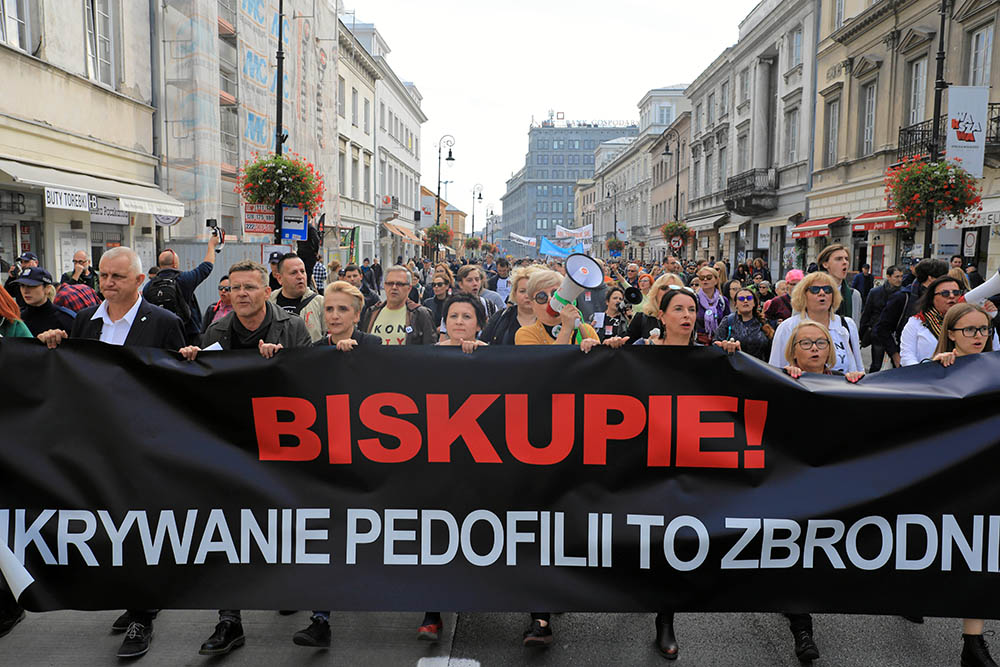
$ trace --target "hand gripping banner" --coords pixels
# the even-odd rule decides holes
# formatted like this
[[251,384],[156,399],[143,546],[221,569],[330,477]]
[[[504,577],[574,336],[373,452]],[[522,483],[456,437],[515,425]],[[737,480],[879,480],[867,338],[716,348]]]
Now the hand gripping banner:
[[950,369],[933,363],[873,375],[855,387],[838,377],[809,376],[797,381],[745,355],[728,356],[712,348],[598,348],[586,356],[574,347],[493,347],[466,356],[457,348],[316,349],[286,350],[267,361],[252,352],[204,353],[192,364],[171,353],[69,341],[53,352],[32,341],[0,340],[0,375],[8,380],[0,406],[0,572],[28,609],[213,608],[386,610],[801,611],[995,618],[1000,568],[1000,356],[994,352],[960,360]]

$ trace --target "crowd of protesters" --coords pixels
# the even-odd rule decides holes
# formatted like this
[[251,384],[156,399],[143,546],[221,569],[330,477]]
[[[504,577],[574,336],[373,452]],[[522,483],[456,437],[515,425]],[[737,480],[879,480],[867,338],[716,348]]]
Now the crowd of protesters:
[[[849,249],[839,244],[826,245],[809,271],[789,270],[775,282],[762,258],[731,266],[725,261],[687,261],[668,256],[663,262],[600,262],[606,280],[554,313],[548,306],[566,276],[563,262],[486,257],[479,261],[398,260],[384,269],[377,259],[359,264],[321,263],[293,252],[270,254],[267,266],[246,260],[235,262],[218,282],[218,301],[201,311],[192,292],[213,272],[215,241],[211,241],[203,264],[182,273],[173,250],[163,250],[148,280],[133,250],[121,246],[104,253],[95,272],[86,254],[79,251],[57,285],[31,252],[24,252],[0,296],[0,337],[34,337],[53,349],[67,338],[89,338],[116,345],[157,347],[175,351],[192,362],[203,349],[254,350],[269,359],[287,348],[318,346],[349,352],[360,345],[455,345],[468,355],[490,345],[572,345],[586,353],[596,346],[715,346],[729,353],[745,353],[797,379],[806,374],[836,375],[853,384],[880,369],[929,362],[950,366],[958,358],[1000,348],[992,319],[997,310],[976,270],[963,270],[961,257],[888,267],[877,285],[867,263],[851,278]],[[130,609],[117,618],[111,629],[126,633],[118,657],[135,658],[149,651],[155,610]],[[240,610],[221,610],[215,630],[199,649],[202,655],[223,655],[246,643]],[[983,621],[964,620],[961,665],[995,667],[983,638]],[[819,658],[809,614],[788,614],[795,655],[803,662]],[[325,648],[331,644],[330,611],[313,611],[309,626],[293,635],[295,644]],[[679,654],[672,609],[655,615],[655,644],[662,657],[675,660]],[[554,640],[550,612],[533,612],[522,642],[527,647],[547,646]],[[0,637],[10,631],[25,615],[9,592],[0,586]],[[427,612],[418,627],[418,638],[436,642],[444,629],[440,612]],[[861,350],[871,347],[871,363],[866,372]]]

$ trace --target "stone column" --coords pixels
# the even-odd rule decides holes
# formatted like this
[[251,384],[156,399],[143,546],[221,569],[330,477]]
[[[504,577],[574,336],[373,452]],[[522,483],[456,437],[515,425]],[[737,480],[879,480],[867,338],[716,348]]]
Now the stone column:
[[770,82],[771,59],[762,58],[757,61],[755,74],[753,106],[751,167],[756,168],[767,168],[768,164],[769,126]]

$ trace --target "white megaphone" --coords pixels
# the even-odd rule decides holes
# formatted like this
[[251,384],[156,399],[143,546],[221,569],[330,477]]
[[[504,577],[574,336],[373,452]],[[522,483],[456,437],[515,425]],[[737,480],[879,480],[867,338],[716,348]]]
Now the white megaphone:
[[[981,307],[985,303],[987,299],[1000,294],[1000,269],[991,278],[979,286],[971,290],[965,294],[965,302]],[[997,313],[995,312],[991,315],[995,317]]]
[[574,303],[578,296],[585,290],[594,289],[603,284],[604,274],[599,264],[592,258],[583,254],[575,253],[568,256],[565,262],[566,275],[561,285],[550,299],[547,307],[550,315],[557,317],[565,305]]

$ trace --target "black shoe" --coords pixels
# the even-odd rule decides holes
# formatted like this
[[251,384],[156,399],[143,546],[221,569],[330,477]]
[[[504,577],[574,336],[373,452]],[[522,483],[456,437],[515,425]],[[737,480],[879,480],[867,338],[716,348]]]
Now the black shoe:
[[794,639],[794,651],[800,662],[807,662],[817,660],[820,655],[810,630],[796,630],[792,632]]
[[900,617],[912,623],[917,624],[923,624],[925,621],[923,616],[908,616],[904,615]]
[[982,635],[969,635],[963,634],[963,640],[964,644],[961,656],[961,663],[962,667],[998,667],[996,662],[992,659],[988,650],[988,646],[984,640]]
[[11,613],[1,618],[0,619],[0,638],[5,636],[19,623],[25,618],[25,611],[19,606],[18,606],[11,610]]
[[218,622],[214,632],[200,647],[199,654],[203,655],[216,656],[227,654],[236,648],[244,645],[245,637],[241,623],[229,619]]
[[294,615],[299,610],[280,610],[278,611],[279,615],[286,616]]
[[677,660],[679,653],[679,647],[675,635],[673,625],[674,616],[673,613],[658,613],[655,620],[656,632],[656,638],[655,643],[661,655],[668,660]]
[[328,648],[331,644],[331,631],[328,621],[315,616],[313,616],[310,626],[295,633],[293,637],[293,643],[300,646],[320,648]]
[[126,630],[124,639],[117,653],[117,657],[122,658],[137,658],[143,656],[148,652],[153,632],[152,624],[146,625],[136,622],[131,622]]
[[529,629],[524,632],[523,643],[524,647],[545,647],[551,644],[553,640],[551,625],[542,626],[540,620],[534,619]]
[[[127,630],[132,621],[131,615],[129,611],[125,611],[112,623],[111,630],[112,633],[121,633]],[[151,614],[151,618],[156,619],[159,610],[153,610]]]

